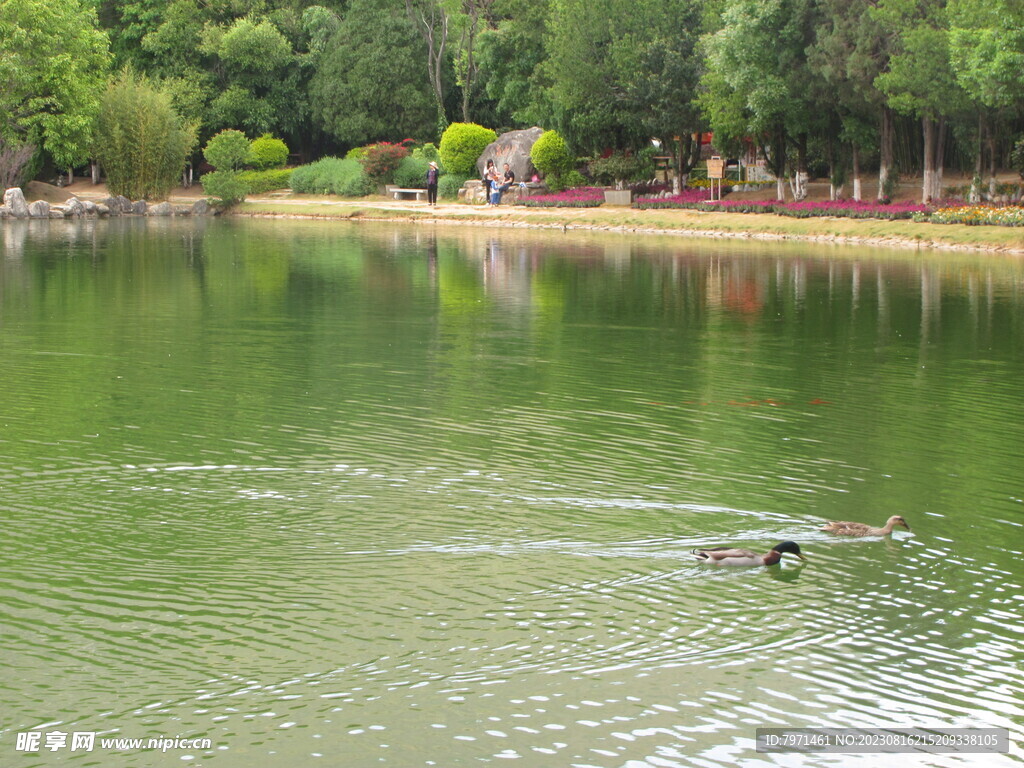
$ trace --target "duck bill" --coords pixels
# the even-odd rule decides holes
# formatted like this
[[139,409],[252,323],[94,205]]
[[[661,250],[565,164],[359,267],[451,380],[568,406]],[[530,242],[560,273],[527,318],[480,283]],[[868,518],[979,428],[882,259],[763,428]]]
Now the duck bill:
[[807,558],[801,554],[797,553],[794,553],[799,559],[806,562]]

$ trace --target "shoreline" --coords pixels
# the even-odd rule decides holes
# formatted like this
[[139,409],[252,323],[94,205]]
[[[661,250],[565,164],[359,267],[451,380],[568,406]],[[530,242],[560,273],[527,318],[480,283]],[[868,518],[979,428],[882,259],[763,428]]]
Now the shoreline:
[[832,217],[798,219],[770,214],[749,214],[679,210],[642,211],[637,209],[609,207],[582,209],[560,208],[545,209],[512,207],[480,210],[464,204],[443,204],[432,211],[423,204],[377,203],[361,201],[286,200],[250,200],[225,213],[228,217],[385,222],[467,226],[649,235],[668,235],[701,239],[820,243],[848,246],[910,249],[922,251],[968,251],[1024,257],[1024,228],[956,225]]

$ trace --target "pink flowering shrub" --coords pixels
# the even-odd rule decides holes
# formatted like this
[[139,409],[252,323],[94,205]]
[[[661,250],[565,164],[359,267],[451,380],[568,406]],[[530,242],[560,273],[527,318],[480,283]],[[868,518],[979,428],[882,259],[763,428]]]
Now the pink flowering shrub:
[[[880,204],[875,202],[855,201],[850,200],[785,202],[779,200],[769,201],[741,201],[735,200],[709,201],[707,197],[694,199],[685,194],[666,198],[639,198],[633,206],[637,208],[682,208],[706,211],[726,211],[744,213],[771,213],[800,218],[829,216],[853,218],[908,219],[917,214],[931,210],[929,206],[907,203]],[[707,192],[707,190],[686,190],[690,192]]]

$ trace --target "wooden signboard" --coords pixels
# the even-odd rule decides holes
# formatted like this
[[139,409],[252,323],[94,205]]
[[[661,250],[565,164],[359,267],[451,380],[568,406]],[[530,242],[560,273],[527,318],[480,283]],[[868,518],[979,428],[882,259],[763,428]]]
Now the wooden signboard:
[[714,156],[707,161],[707,173],[708,179],[720,179],[724,178],[724,174],[725,162],[720,156]]

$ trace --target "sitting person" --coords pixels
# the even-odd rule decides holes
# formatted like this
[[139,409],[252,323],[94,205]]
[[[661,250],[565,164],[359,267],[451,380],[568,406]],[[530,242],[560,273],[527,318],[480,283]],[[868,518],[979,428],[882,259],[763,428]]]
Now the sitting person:
[[491,204],[496,205],[500,204],[501,197],[515,182],[515,174],[510,168],[510,164],[506,163],[503,166],[504,172],[503,176],[500,180],[500,186],[492,187]]

